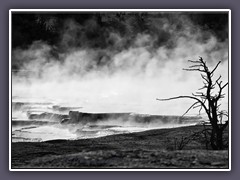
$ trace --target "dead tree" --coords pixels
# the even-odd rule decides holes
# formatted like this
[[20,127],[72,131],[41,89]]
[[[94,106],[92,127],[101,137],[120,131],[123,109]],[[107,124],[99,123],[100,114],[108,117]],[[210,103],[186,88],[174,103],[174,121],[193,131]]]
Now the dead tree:
[[[180,96],[164,99],[158,99],[156,100],[163,101],[178,99],[185,98],[191,99],[195,101],[187,110],[183,115],[187,114],[191,109],[195,108],[199,108],[199,115],[203,109],[207,115],[211,125],[211,134],[210,141],[212,149],[217,150],[224,149],[223,138],[223,132],[228,125],[228,119],[223,122],[223,116],[229,117],[227,111],[221,111],[220,108],[221,104],[218,102],[226,96],[222,91],[229,84],[227,83],[223,84],[221,80],[221,74],[214,82],[213,78],[215,70],[216,70],[221,62],[220,60],[211,71],[208,67],[205,61],[200,56],[199,60],[195,61],[190,60],[188,61],[194,65],[189,66],[189,68],[182,70],[191,71],[196,71],[201,73],[201,77],[203,80],[203,87],[198,90],[194,95],[194,93],[190,96]],[[217,89],[219,92],[212,92]]]

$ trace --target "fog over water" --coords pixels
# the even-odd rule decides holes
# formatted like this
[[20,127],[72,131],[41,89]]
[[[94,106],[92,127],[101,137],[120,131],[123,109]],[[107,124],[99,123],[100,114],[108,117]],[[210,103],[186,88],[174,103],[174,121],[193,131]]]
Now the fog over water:
[[[155,98],[165,98],[182,95],[190,95],[202,87],[201,73],[182,70],[192,65],[186,60],[196,60],[201,56],[212,69],[221,60],[221,64],[215,74],[215,80],[221,74],[223,82],[228,82],[228,38],[222,39],[213,31],[197,24],[186,14],[164,13],[160,16],[147,15],[148,30],[135,30],[131,26],[135,21],[130,18],[131,14],[121,22],[123,27],[130,31],[121,34],[113,28],[99,24],[95,16],[89,17],[81,23],[73,18],[53,18],[52,23],[61,21],[61,27],[55,44],[42,39],[34,40],[26,46],[17,46],[12,49],[12,63],[13,67],[12,78],[12,102],[39,102],[50,103],[50,107],[56,105],[70,107],[79,107],[81,112],[102,113],[109,113],[126,112],[157,115],[182,115],[193,102],[192,100],[183,99],[160,102]],[[17,119],[27,118],[26,112],[13,112]],[[222,108],[226,109],[228,105],[227,92],[226,88],[226,97],[222,102]],[[101,15],[103,24],[109,21],[107,16]],[[196,115],[199,110],[195,109],[188,114]],[[45,126],[40,130],[48,132],[49,127]],[[69,138],[75,138],[76,134],[71,135],[65,135]],[[37,107],[35,111],[41,111],[41,107]],[[47,22],[52,22],[50,17]],[[35,128],[30,131],[37,131]],[[59,132],[55,128],[54,132]],[[102,45],[98,45],[102,41]]]

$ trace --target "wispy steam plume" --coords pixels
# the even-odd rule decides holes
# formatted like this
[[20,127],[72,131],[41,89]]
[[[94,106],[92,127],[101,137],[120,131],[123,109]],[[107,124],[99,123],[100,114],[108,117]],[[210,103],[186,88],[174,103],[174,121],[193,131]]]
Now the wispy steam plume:
[[[226,82],[228,77],[228,39],[220,40],[213,32],[204,30],[192,22],[188,15],[171,13],[158,16],[155,15],[146,17],[142,17],[147,23],[140,29],[141,22],[135,16],[128,14],[124,21],[119,22],[118,27],[125,30],[117,31],[106,23],[118,22],[111,17],[101,14],[101,21],[104,25],[99,24],[97,15],[90,18],[82,23],[77,22],[74,18],[66,18],[62,23],[63,25],[57,43],[53,45],[41,40],[35,41],[27,48],[15,48],[12,52],[12,62],[21,70],[13,75],[13,95],[20,96],[54,99],[55,101],[83,106],[85,111],[103,112],[104,111],[122,111],[161,114],[182,114],[189,104],[189,101],[159,103],[154,100],[158,97],[167,97],[184,94],[189,94],[201,87],[200,75],[196,73],[186,72],[182,71],[182,68],[188,67],[187,59],[196,59],[200,56],[207,61],[210,67],[213,67],[218,61],[222,61],[219,72]],[[28,76],[23,75],[23,71],[28,72]]]

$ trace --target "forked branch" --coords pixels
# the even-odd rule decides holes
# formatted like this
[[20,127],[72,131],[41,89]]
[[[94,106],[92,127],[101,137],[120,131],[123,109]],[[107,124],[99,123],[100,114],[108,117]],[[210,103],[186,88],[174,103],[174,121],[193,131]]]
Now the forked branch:
[[195,100],[202,105],[202,106],[205,110],[207,113],[207,108],[202,100],[198,99],[197,97],[189,96],[176,96],[178,97],[174,97],[165,99],[158,99],[158,98],[155,100],[161,101],[165,101],[177,99],[186,98]]

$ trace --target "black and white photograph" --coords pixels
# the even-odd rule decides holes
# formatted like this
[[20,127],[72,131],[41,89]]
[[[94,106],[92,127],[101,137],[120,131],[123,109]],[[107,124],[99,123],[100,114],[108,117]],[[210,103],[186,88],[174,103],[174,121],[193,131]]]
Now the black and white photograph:
[[66,10],[62,9],[11,9],[9,13],[9,116],[9,170],[14,171],[28,170],[51,171],[55,170],[66,171],[231,171],[231,165],[231,11],[227,9],[93,9]]

